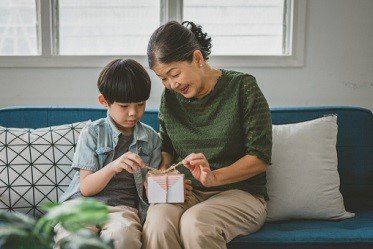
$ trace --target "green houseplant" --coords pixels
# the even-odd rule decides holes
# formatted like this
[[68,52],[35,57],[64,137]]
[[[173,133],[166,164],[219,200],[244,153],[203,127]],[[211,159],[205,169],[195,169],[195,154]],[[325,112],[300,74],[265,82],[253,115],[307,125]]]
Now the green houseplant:
[[[80,198],[72,205],[67,206],[62,204],[50,203],[42,208],[47,211],[47,214],[36,220],[24,214],[13,212],[0,211],[0,248],[5,249],[50,249],[56,246],[63,249],[70,249],[74,248],[79,249],[108,249],[113,248],[113,242],[99,238],[96,234],[85,228],[89,226],[101,226],[108,218],[108,209],[106,205],[93,199],[85,198]],[[55,233],[53,227],[59,223],[68,231],[71,232],[71,235],[61,240],[55,245],[54,239]]]

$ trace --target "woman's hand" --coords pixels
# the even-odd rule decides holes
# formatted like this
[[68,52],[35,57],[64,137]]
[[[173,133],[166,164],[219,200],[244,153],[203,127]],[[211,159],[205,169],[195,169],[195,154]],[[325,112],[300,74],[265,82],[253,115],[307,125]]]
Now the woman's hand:
[[145,164],[140,156],[131,152],[127,152],[112,162],[112,167],[115,172],[118,173],[124,170],[129,171],[127,172],[132,173],[138,170],[142,167],[145,167]]
[[197,154],[193,153],[189,155],[183,160],[183,162],[184,166],[188,168],[196,179],[201,182],[202,186],[208,187],[217,186],[217,179],[214,173],[211,169],[209,164],[206,158],[203,153],[199,153]]

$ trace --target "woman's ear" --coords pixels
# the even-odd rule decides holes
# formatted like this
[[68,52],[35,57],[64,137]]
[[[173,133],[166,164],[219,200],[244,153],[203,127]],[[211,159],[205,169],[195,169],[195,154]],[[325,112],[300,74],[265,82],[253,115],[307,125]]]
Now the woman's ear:
[[193,53],[193,62],[195,62],[198,68],[199,67],[204,67],[202,66],[206,63],[205,62],[203,55],[201,51],[197,49]]
[[105,98],[103,94],[99,94],[98,97],[98,101],[101,105],[105,107],[109,107],[109,105]]

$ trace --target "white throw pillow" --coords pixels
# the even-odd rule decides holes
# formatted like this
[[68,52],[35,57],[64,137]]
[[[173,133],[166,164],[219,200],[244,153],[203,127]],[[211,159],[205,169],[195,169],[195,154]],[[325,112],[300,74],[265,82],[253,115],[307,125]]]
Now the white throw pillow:
[[37,129],[26,129],[0,127],[0,209],[12,211],[18,211],[32,215],[36,217],[42,214],[41,206],[46,203],[51,202],[57,202],[60,197],[71,181],[73,174],[71,167],[73,156],[80,132],[89,121]]
[[346,212],[344,205],[342,196],[339,189],[340,185],[340,180],[337,168],[338,164],[336,147],[338,126],[336,114],[309,121],[293,124],[277,125],[273,125],[273,140],[272,163],[267,172],[267,184],[269,197],[267,221],[274,221],[290,219],[322,219],[337,220],[354,217],[354,213]]

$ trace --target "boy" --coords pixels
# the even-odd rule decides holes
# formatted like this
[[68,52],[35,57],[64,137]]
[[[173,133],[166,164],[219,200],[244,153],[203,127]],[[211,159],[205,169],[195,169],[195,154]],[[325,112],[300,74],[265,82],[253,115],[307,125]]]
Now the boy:
[[[101,236],[113,239],[115,248],[141,248],[141,225],[145,218],[146,211],[148,206],[144,200],[144,193],[143,184],[145,180],[145,164],[158,169],[161,162],[161,141],[156,132],[151,127],[139,122],[145,110],[146,101],[149,97],[151,88],[151,82],[148,74],[140,64],[133,60],[122,60],[118,59],[111,62],[102,70],[97,83],[100,93],[98,97],[99,103],[108,109],[107,117],[88,124],[81,132],[74,156],[72,167],[77,170],[67,190],[61,197],[61,202],[66,201],[70,202],[74,199],[82,196],[95,198],[109,205],[109,220],[99,232]],[[61,226],[56,225],[56,242],[69,234]]]

